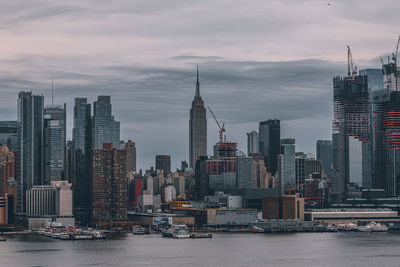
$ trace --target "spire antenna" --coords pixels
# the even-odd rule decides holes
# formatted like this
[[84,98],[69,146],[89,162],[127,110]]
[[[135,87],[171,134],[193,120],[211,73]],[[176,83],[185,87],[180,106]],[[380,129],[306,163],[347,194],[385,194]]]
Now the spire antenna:
[[195,98],[200,98],[200,89],[199,74],[199,66],[197,62],[197,76],[196,85],[196,89]]
[[54,73],[52,73],[52,106],[54,106]]

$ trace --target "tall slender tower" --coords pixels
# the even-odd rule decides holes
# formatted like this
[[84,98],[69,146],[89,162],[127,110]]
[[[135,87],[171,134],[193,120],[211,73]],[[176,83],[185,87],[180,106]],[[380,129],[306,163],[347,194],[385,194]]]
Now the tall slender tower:
[[18,140],[18,144],[20,152],[18,156],[18,181],[19,186],[18,207],[21,212],[25,212],[25,191],[30,189],[36,185],[43,185],[43,133],[44,99],[43,95],[34,95],[30,92],[21,91],[18,95],[18,121],[21,127],[20,128]]
[[195,167],[196,160],[199,156],[203,156],[207,155],[207,130],[206,109],[204,106],[204,102],[201,98],[200,93],[199,70],[197,65],[197,76],[195,96],[192,102],[192,106],[190,111],[189,132],[189,147],[190,167],[194,169]]
[[90,213],[91,215],[90,205],[91,197],[90,193],[91,185],[91,154],[92,148],[91,137],[91,105],[87,103],[87,98],[75,98],[75,102],[73,116],[72,147],[71,157],[72,169],[71,177],[73,189],[73,212],[77,225],[88,225],[90,222]]

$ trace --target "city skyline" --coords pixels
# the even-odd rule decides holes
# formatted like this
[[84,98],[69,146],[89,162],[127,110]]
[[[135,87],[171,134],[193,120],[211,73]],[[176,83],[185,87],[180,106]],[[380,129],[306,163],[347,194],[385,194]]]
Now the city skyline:
[[[258,122],[275,117],[282,121],[282,137],[296,137],[298,151],[315,152],[315,139],[330,139],[332,112],[331,76],[346,73],[345,56],[346,43],[350,43],[359,69],[370,67],[380,68],[379,56],[387,55],[394,49],[396,32],[395,2],[359,5],[355,3],[351,13],[343,12],[343,2],[336,2],[331,5],[316,1],[287,5],[276,2],[265,5],[244,8],[243,4],[228,5],[218,1],[214,7],[208,3],[187,4],[175,2],[155,7],[148,3],[137,2],[135,6],[121,1],[113,10],[106,2],[95,6],[87,4],[66,4],[56,6],[43,0],[44,8],[40,9],[25,3],[30,11],[30,16],[19,10],[20,4],[4,4],[2,20],[6,26],[0,31],[5,40],[0,56],[2,103],[0,120],[16,120],[15,96],[19,90],[31,91],[35,94],[44,94],[46,104],[51,103],[51,77],[54,72],[55,104],[67,103],[67,138],[71,139],[73,98],[86,96],[91,103],[97,95],[111,95],[116,119],[121,122],[121,140],[135,140],[138,150],[138,168],[149,168],[156,154],[171,154],[172,169],[179,167],[180,161],[189,159],[187,143],[180,142],[188,137],[187,119],[195,81],[195,64],[199,62],[202,72],[202,95],[205,101],[226,124],[228,139],[237,141],[239,150],[246,151],[246,133],[256,129]],[[148,28],[147,33],[136,26],[136,15],[151,25],[157,25],[171,15],[176,18],[168,25],[159,26],[165,31]],[[218,128],[211,122],[208,126],[208,155],[218,139]],[[189,18],[183,14],[194,12],[206,17],[200,20],[198,15]],[[344,31],[333,40],[330,35],[343,27]],[[126,19],[126,23],[135,27],[121,27],[121,18]],[[212,28],[207,19],[219,24],[220,28]],[[210,38],[220,37],[217,42],[209,43]],[[351,23],[351,27],[344,27],[343,21]],[[374,35],[364,33],[366,26]],[[100,26],[104,30],[100,32],[92,30]],[[176,41],[175,37],[183,38],[187,41]],[[54,28],[58,21],[63,27]],[[280,13],[283,9],[288,13],[284,16]],[[153,147],[153,140],[161,140]],[[168,137],[168,142],[162,138],[162,134]],[[223,10],[226,16],[218,16]],[[386,31],[377,31],[384,26]],[[297,42],[299,34],[302,43]],[[224,101],[229,93],[229,101]],[[294,14],[299,7],[301,12]],[[267,19],[263,12],[270,15]]]

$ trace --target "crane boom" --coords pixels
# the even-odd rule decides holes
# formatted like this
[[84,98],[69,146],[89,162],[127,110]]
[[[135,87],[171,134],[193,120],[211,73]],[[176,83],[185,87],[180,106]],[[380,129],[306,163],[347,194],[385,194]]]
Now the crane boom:
[[397,45],[395,49],[395,51],[396,52],[392,53],[392,59],[395,64],[397,63],[398,52],[400,41],[400,36],[399,34]]
[[356,75],[358,73],[356,64],[355,63],[352,55],[351,50],[349,45],[347,45],[348,51],[347,59],[348,67],[348,76]]
[[223,122],[222,127],[220,124],[217,119],[215,115],[209,106],[206,107],[209,109],[209,110],[214,119],[217,124],[217,125],[219,128],[219,133],[220,145],[223,141],[223,134],[225,131],[224,125],[225,125]]
[[220,125],[220,124],[217,119],[213,112],[209,106],[206,107],[209,109],[209,110],[214,119],[218,126],[221,131],[222,128]]

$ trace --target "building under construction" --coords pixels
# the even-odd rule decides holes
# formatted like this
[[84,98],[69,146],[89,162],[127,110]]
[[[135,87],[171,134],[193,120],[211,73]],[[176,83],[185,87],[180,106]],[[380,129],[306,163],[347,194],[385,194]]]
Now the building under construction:
[[372,132],[370,92],[369,94],[367,76],[358,74],[357,69],[353,61],[350,49],[348,47],[348,75],[344,77],[338,76],[333,79],[334,95],[333,103],[334,105],[334,114],[332,138],[333,144],[333,157],[334,177],[332,183],[331,195],[335,200],[340,201],[344,200],[347,195],[347,184],[352,183],[365,188],[371,188],[372,184]]
[[236,188],[237,184],[236,178],[237,164],[236,154],[237,148],[237,143],[233,142],[223,141],[217,144],[217,157],[212,158],[207,160],[206,164],[206,168],[208,176],[209,182],[209,190],[214,191]]
[[392,59],[388,58],[386,65],[382,60],[383,88],[373,93],[374,115],[374,149],[375,153],[374,159],[375,173],[376,177],[374,187],[384,189],[387,196],[400,196],[400,101],[399,78],[400,71],[397,65],[397,56],[400,37],[399,37],[396,49],[392,55]]

